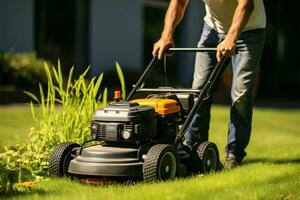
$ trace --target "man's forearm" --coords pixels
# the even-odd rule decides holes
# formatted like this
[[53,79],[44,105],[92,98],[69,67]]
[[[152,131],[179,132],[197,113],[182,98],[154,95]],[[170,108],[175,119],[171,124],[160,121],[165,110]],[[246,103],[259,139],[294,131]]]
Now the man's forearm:
[[153,57],[157,57],[158,59],[162,58],[164,53],[168,48],[173,47],[174,47],[173,35],[176,27],[181,20],[184,14],[188,1],[189,0],[171,0],[168,9],[166,13],[164,24],[164,28],[162,32],[161,37],[154,45],[152,53]]
[[224,56],[230,56],[234,54],[235,52],[236,47],[236,43],[240,35],[247,23],[254,9],[254,0],[238,0],[238,4],[234,13],[234,14],[231,26],[225,38],[217,47],[217,51],[216,56],[218,61],[220,61],[221,57]]
[[176,27],[181,20],[184,14],[188,1],[189,0],[171,0],[168,9],[166,13],[164,24],[164,28],[161,36],[165,38],[167,38],[171,39],[175,30]]
[[238,5],[235,11],[233,18],[232,23],[227,35],[229,38],[227,39],[230,39],[235,42],[237,41],[240,35],[247,23],[254,9],[254,0],[238,0]]

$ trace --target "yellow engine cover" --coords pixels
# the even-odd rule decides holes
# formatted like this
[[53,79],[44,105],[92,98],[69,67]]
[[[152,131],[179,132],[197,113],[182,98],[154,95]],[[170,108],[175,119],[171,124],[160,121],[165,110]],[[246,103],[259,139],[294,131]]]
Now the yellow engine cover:
[[141,105],[146,105],[154,107],[156,112],[162,115],[168,115],[173,113],[180,112],[180,107],[177,102],[176,100],[170,99],[160,99],[151,98],[147,99],[136,99],[131,101],[136,102]]

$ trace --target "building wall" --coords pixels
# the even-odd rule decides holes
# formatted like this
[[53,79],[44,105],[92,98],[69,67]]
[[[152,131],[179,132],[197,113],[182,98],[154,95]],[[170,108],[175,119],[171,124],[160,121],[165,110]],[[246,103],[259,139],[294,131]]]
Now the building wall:
[[34,48],[34,24],[33,26],[34,21],[34,17],[33,0],[1,0],[0,3],[0,51],[32,51]]
[[90,39],[89,43],[90,53],[90,62],[92,66],[92,75],[96,75],[100,72],[104,72],[110,70],[115,70],[115,61],[118,61],[125,69],[141,69],[143,53],[143,19],[142,0],[132,0],[128,1],[120,0],[112,0],[108,1],[90,0]]

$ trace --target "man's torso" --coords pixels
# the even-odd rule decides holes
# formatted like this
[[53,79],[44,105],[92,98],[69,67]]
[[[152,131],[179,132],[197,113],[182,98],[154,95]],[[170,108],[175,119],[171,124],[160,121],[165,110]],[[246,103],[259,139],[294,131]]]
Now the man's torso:
[[[205,2],[206,14],[205,18],[204,19],[207,24],[216,30],[220,33],[227,33],[231,25],[234,13],[235,10],[238,4],[237,0],[202,0]],[[255,6],[254,10],[248,22],[243,31],[252,30],[254,29],[265,28],[266,24],[266,18],[263,0],[254,0]]]

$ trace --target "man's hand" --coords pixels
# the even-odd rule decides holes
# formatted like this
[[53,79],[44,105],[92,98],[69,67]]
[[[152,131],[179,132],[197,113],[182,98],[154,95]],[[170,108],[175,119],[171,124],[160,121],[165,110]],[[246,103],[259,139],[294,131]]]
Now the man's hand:
[[236,42],[229,37],[226,37],[217,47],[216,57],[217,57],[218,62],[219,62],[222,56],[231,56],[235,54],[236,46]]
[[158,41],[154,44],[152,53],[153,57],[157,57],[159,60],[162,59],[162,58],[164,54],[167,49],[175,46],[173,40],[174,39],[161,37]]

